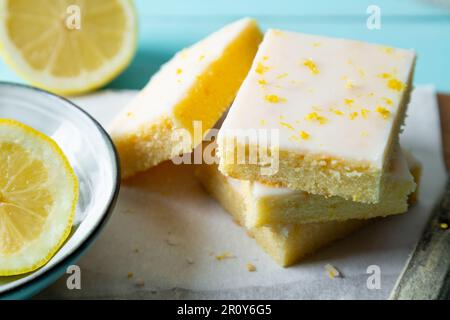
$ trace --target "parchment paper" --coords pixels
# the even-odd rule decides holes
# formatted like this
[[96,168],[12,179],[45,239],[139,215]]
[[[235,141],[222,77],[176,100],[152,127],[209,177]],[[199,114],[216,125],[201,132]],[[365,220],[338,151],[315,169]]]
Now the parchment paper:
[[[296,266],[285,269],[278,266],[256,244],[241,227],[237,226],[215,201],[207,195],[193,176],[193,165],[177,166],[167,162],[123,184],[117,206],[109,223],[93,247],[79,262],[82,278],[82,290],[67,290],[65,277],[40,294],[37,298],[124,298],[237,299],[241,298],[264,299],[386,299],[417,241],[432,208],[443,189],[446,177],[441,154],[441,143],[437,105],[433,86],[422,86],[415,89],[408,113],[405,130],[401,137],[402,146],[411,151],[422,163],[424,167],[419,203],[406,214],[384,219],[365,228],[353,235],[328,247]],[[136,92],[132,91],[106,91],[73,100],[97,119],[106,127],[117,112]],[[368,278],[367,267],[375,264],[381,268],[381,288],[370,290],[366,284]],[[344,277],[332,279],[326,275],[324,266],[329,263],[339,269]],[[235,257],[218,261],[215,257],[227,252]],[[249,272],[246,267],[247,262],[256,265],[256,272]]]

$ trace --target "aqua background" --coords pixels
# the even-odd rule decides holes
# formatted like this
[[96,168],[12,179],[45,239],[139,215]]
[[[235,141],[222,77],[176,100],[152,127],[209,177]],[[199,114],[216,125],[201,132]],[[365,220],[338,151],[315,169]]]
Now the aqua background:
[[[450,92],[450,0],[339,0],[187,0],[135,0],[139,18],[139,45],[137,55],[128,69],[108,86],[112,88],[141,88],[164,61],[168,60],[176,51],[196,41],[227,23],[244,16],[250,16],[256,18],[264,29],[270,27],[317,34],[351,38],[405,48],[414,48],[418,54],[415,84],[433,83],[439,91]],[[381,30],[369,30],[366,26],[367,15],[366,10],[371,3],[381,8]],[[0,61],[0,80],[23,82],[1,62]]]

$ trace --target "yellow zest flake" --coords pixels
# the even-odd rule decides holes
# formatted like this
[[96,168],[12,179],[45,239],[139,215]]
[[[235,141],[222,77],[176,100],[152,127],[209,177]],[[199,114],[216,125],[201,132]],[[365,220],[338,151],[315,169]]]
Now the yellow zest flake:
[[235,256],[229,252],[225,252],[223,253],[215,256],[216,260],[221,261],[226,259],[235,258]]
[[269,59],[270,58],[266,55],[262,57],[263,61],[265,61]]
[[354,120],[358,115],[358,112],[351,112],[349,115],[350,120]]
[[270,68],[264,65],[260,62],[259,61],[256,67],[255,72],[262,75],[268,71],[269,69]]
[[333,108],[328,109],[335,114],[340,116],[344,115],[344,114],[341,110]]
[[367,117],[370,112],[370,110],[366,109],[361,109],[361,116],[365,119],[367,119]]
[[366,95],[369,97],[374,97],[375,94],[372,92],[370,92]]
[[259,84],[265,86],[263,85],[267,85],[267,81],[265,79],[262,79],[258,80],[258,82]]
[[321,43],[319,42],[313,42],[312,45],[313,47],[317,47],[321,46]]
[[286,118],[282,115],[281,115],[278,117],[280,121],[284,120]]
[[290,142],[291,141],[299,141],[300,139],[298,136],[294,135],[293,135],[288,138]]
[[288,77],[288,73],[283,73],[279,75],[278,74],[277,79],[281,79],[286,77],[287,75]]
[[203,55],[200,55],[198,60],[201,61],[205,58],[205,55],[201,54]]
[[284,35],[282,34],[284,33],[280,30],[277,29],[273,30],[273,33],[278,36]]
[[177,74],[180,74],[184,71],[180,68],[178,68],[176,71]]
[[347,64],[352,65],[353,64],[353,60],[352,59],[348,59],[347,62]]
[[307,67],[311,72],[311,73],[316,75],[320,72],[319,71],[315,63],[310,59],[306,59],[305,61],[304,59],[303,65]]
[[384,46],[383,51],[388,54],[392,54],[394,51],[395,50],[391,47],[385,47]]
[[443,222],[444,223],[440,223],[440,227],[442,230],[446,230],[450,227],[449,226],[447,223]]
[[295,128],[293,126],[286,122],[282,122],[281,120],[280,125],[287,128],[291,130],[295,130]]
[[390,79],[387,84],[388,88],[389,88],[396,91],[402,91],[404,89],[405,85],[400,81],[396,79]]
[[278,96],[279,95],[271,94],[270,94],[265,96],[265,100],[271,103],[277,103],[286,102],[286,99]]
[[392,74],[388,73],[382,73],[378,75],[380,78],[387,79],[392,78]]
[[348,78],[348,76],[347,75],[343,75],[342,77],[341,75],[341,80],[347,80]]
[[362,137],[367,137],[368,136],[368,132],[366,131],[362,131],[361,134]]
[[131,112],[127,112],[126,116],[127,114],[127,117],[132,117],[133,115],[133,113]]
[[305,117],[305,120],[313,120],[319,122],[321,124],[325,124],[327,121],[328,120],[324,117],[320,115],[316,112],[313,112],[309,114]]
[[265,126],[267,124],[266,120],[262,119],[260,121],[261,126]]
[[349,80],[348,80],[345,85],[345,86],[347,89],[351,89],[355,86],[354,85],[353,81]]
[[305,140],[309,139],[310,135],[309,133],[308,135],[308,133],[304,131],[300,131],[300,137]]
[[312,106],[312,109],[315,111],[322,112],[323,110],[321,107],[317,106]]
[[350,107],[352,107],[352,106],[354,102],[354,100],[352,99],[344,99],[344,104],[345,104]]
[[363,79],[364,79],[366,75],[364,70],[361,68],[359,68],[358,71],[359,76]]
[[383,107],[379,106],[377,106],[376,111],[385,119],[389,118],[389,117],[391,113],[390,111]]
[[391,99],[387,98],[382,98],[385,102],[387,105],[392,106],[393,105],[393,101]]

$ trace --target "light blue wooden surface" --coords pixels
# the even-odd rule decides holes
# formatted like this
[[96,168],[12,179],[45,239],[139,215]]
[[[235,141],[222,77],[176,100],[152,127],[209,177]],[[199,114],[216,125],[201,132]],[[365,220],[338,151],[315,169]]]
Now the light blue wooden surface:
[[[141,88],[163,62],[170,58],[176,51],[196,41],[227,23],[244,16],[250,16],[256,18],[264,29],[271,27],[309,33],[351,38],[405,48],[414,48],[418,54],[415,84],[432,83],[440,90],[450,92],[450,0],[370,0],[312,0],[195,0],[136,0],[139,19],[139,46],[137,54],[129,68],[108,86],[112,88]],[[366,8],[373,3],[381,8],[381,30],[369,30],[366,26]],[[0,80],[21,81],[7,67],[0,63]]]

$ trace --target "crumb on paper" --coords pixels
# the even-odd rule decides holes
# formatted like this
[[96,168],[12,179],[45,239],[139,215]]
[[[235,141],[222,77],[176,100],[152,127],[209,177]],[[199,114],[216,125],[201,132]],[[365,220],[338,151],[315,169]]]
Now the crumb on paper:
[[134,274],[133,272],[128,272],[127,277],[129,279],[133,278]]
[[331,264],[327,264],[325,265],[325,269],[327,273],[327,274],[331,279],[338,278],[342,277],[342,276],[338,269],[332,265]]
[[251,263],[247,263],[247,266],[246,264],[247,271],[252,272],[258,271],[257,270],[255,265]]
[[139,253],[139,249],[137,248],[136,247],[133,251],[135,252],[133,253]]
[[142,279],[140,278],[136,280],[135,285],[138,287],[143,287],[145,285],[145,281]]
[[186,258],[186,262],[191,265],[194,264],[194,260],[190,258]]
[[221,261],[227,259],[235,258],[235,256],[229,252],[225,252],[223,253],[215,256],[216,260]]
[[181,243],[180,242],[177,238],[173,236],[169,233],[169,237],[165,240],[168,245],[171,246],[177,246]]

